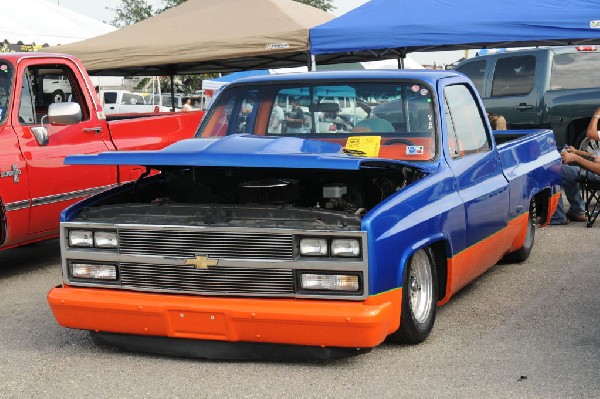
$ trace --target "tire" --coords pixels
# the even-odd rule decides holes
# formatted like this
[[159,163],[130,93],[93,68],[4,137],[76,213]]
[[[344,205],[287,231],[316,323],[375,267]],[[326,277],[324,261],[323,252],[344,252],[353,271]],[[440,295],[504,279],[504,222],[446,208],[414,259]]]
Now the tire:
[[502,261],[509,263],[519,263],[525,261],[529,256],[532,249],[534,245],[535,238],[536,224],[536,207],[535,202],[533,199],[530,206],[527,228],[526,237],[523,246],[517,250],[513,252],[507,254],[503,257]]
[[62,90],[57,90],[53,92],[52,97],[52,102],[58,103],[65,102],[65,96]]
[[437,271],[435,258],[430,248],[419,250],[411,256],[404,273],[402,296],[402,305],[399,329],[388,337],[389,341],[407,344],[416,344],[422,342],[427,338],[433,327],[435,321],[437,300]]
[[589,139],[588,137],[585,137],[582,141],[579,147],[580,150],[585,151],[591,153],[595,153],[600,149],[600,145],[599,141]]

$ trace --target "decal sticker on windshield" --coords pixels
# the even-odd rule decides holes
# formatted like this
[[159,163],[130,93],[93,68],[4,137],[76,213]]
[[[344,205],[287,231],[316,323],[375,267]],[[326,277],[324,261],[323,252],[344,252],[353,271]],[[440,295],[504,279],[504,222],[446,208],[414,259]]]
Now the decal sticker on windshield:
[[428,94],[428,90],[424,88],[420,90],[420,94],[423,96],[426,96]]
[[412,91],[416,93],[417,92],[420,90],[420,86],[418,85],[413,85],[411,88]]
[[424,146],[406,146],[406,154],[409,155],[420,155],[424,154]]

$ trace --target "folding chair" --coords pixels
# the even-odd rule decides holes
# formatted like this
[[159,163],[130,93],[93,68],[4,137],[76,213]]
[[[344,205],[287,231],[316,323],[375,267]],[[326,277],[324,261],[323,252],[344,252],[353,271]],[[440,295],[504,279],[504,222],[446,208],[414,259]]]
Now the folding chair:
[[588,174],[592,172],[587,172],[585,178],[582,178],[579,182],[581,189],[581,194],[583,199],[585,203],[585,212],[587,219],[586,227],[592,227],[597,218],[599,214],[600,206],[600,181],[594,180],[588,178]]

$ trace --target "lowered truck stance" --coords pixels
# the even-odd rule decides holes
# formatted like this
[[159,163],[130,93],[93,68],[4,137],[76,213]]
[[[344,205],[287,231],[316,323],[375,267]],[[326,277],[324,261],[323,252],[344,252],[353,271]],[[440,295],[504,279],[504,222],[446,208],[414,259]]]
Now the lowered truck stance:
[[277,353],[285,348],[320,348],[330,354],[357,353],[389,340],[415,344],[425,340],[433,327],[437,307],[499,260],[525,261],[533,248],[535,229],[548,223],[559,196],[560,159],[551,130],[526,131],[518,138],[497,146],[475,87],[464,75],[449,71],[362,71],[294,74],[245,79],[227,86],[212,104],[194,139],[184,140],[160,151],[127,152],[68,157],[69,165],[142,165],[162,173],[129,183],[73,205],[62,213],[61,230],[63,284],[49,291],[49,302],[57,322],[65,327],[92,331],[96,339],[128,348],[207,357],[245,357],[250,344]]
[[[76,201],[126,181],[138,178],[144,171],[140,166],[64,166],[64,158],[71,154],[90,154],[113,150],[160,149],[179,140],[193,137],[202,113],[169,115],[155,114],[137,119],[129,116],[107,121],[90,80],[80,62],[68,55],[28,53],[9,53],[0,55],[0,250],[58,236],[59,212]],[[57,94],[57,84],[62,88]]]

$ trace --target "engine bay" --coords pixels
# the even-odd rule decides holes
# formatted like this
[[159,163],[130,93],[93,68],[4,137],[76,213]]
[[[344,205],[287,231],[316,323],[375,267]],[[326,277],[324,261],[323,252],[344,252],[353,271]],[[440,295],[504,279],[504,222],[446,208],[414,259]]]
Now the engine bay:
[[417,169],[409,166],[398,166],[393,169],[387,168],[371,168],[358,171],[249,168],[181,168],[163,169],[161,174],[134,182],[116,189],[113,194],[82,210],[76,219],[106,222],[152,224],[217,225],[249,227],[327,228],[358,229],[362,217],[372,208],[409,184],[423,177],[423,173]]

